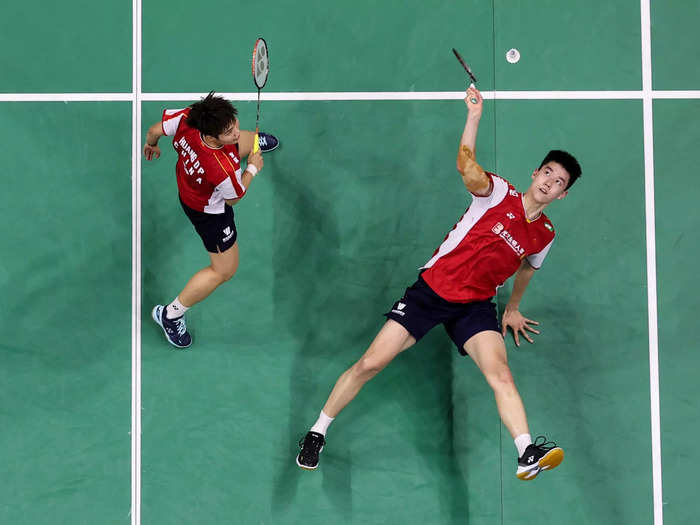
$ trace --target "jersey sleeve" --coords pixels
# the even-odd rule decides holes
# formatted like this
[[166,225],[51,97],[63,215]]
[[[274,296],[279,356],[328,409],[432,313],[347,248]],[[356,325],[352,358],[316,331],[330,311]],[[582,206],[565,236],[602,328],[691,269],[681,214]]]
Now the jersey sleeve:
[[508,182],[504,179],[492,173],[486,172],[491,182],[491,193],[487,196],[481,196],[472,193],[473,203],[486,208],[490,208],[501,202],[505,197],[509,188]]
[[224,199],[233,199],[242,197],[245,193],[246,189],[242,182],[242,173],[240,167],[236,167],[229,157],[225,153],[215,152],[210,167],[207,171],[207,178],[216,188],[220,192]]
[[535,269],[539,269],[542,265],[542,264],[550,249],[555,239],[553,239],[539,252],[531,255],[527,257],[528,263]]
[[187,115],[189,107],[182,109],[164,109],[162,117],[162,131],[167,136],[174,136],[176,133],[183,117]]
[[215,191],[220,193],[223,198],[228,200],[237,198],[241,196],[237,194],[232,183],[231,179],[228,177],[215,187]]

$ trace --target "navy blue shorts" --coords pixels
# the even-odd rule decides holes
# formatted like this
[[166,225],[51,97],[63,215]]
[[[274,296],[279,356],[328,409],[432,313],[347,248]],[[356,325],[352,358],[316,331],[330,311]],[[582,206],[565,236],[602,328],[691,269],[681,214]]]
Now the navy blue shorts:
[[225,211],[221,214],[211,214],[198,211],[189,207],[180,200],[182,208],[202,240],[207,251],[213,253],[223,252],[233,246],[237,238],[237,232],[234,220],[234,213],[232,207],[228,205],[224,205]]
[[410,287],[406,289],[403,297],[393,305],[392,309],[384,315],[404,326],[413,337],[418,341],[436,325],[442,323],[450,337],[462,355],[467,355],[464,349],[465,342],[478,333],[489,330],[500,332],[495,305],[491,300],[478,301],[467,303],[455,303],[447,301],[435,293],[423,279],[420,275],[417,281]]

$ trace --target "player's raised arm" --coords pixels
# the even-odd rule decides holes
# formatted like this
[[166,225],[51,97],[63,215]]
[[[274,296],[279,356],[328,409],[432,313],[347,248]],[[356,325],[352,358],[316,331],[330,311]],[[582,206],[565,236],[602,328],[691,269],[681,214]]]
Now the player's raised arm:
[[151,161],[155,154],[155,158],[159,158],[161,153],[158,144],[159,137],[164,136],[161,120],[151,126],[148,130],[143,150],[145,159]]
[[[478,89],[470,85],[464,100],[468,108],[468,113],[457,156],[457,168],[462,176],[464,184],[470,192],[476,195],[488,195],[490,192],[490,179],[476,161],[475,156],[475,151],[476,139],[483,106],[483,99]],[[477,102],[472,102],[473,98]]]

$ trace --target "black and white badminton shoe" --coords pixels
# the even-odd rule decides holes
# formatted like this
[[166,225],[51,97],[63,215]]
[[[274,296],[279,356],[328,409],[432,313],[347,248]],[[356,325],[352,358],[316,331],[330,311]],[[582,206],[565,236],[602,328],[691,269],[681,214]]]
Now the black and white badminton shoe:
[[564,451],[553,442],[547,441],[544,436],[538,436],[533,444],[528,445],[522,456],[518,460],[518,465],[516,475],[520,480],[533,480],[541,471],[550,470],[558,466],[562,461],[564,457]]
[[325,444],[325,440],[324,435],[310,430],[303,439],[298,443],[301,449],[296,458],[297,465],[303,469],[310,470],[314,470],[318,467],[320,451],[321,452]]

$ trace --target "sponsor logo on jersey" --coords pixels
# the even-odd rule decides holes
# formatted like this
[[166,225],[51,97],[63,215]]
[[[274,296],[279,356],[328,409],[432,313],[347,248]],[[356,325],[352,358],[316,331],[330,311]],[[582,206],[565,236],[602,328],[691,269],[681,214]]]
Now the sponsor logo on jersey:
[[549,231],[553,231],[553,228],[551,224],[545,222],[544,225]]
[[492,232],[497,235],[506,242],[511,249],[520,257],[526,252],[521,246],[517,240],[505,229],[503,225],[499,222],[492,228]]
[[509,212],[508,211],[507,216],[510,220],[515,219],[515,215],[513,213]]

